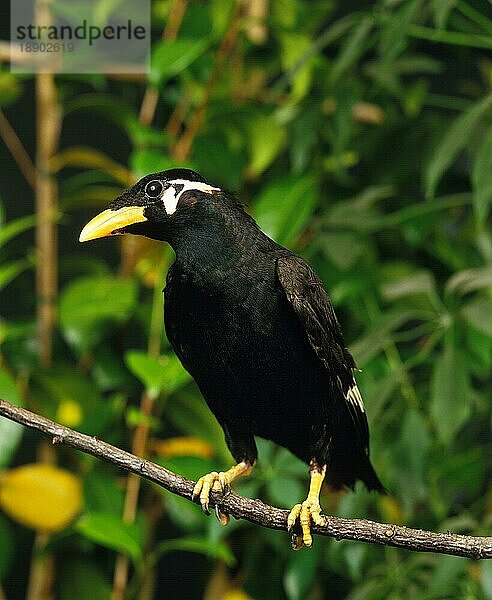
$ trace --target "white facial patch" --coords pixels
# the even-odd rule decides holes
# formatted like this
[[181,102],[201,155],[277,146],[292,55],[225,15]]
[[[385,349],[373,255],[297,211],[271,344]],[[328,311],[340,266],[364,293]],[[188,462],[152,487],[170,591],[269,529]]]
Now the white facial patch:
[[161,197],[163,203],[167,214],[171,215],[176,211],[179,200],[183,193],[190,190],[196,190],[210,194],[214,191],[219,191],[221,188],[213,187],[206,183],[187,180],[185,179],[176,179],[168,182],[168,187]]

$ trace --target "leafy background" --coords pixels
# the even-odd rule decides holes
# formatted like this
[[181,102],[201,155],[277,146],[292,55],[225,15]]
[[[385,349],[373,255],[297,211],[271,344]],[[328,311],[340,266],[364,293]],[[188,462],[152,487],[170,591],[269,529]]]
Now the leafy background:
[[[221,433],[192,382],[172,354],[162,331],[162,284],[173,255],[168,248],[143,240],[108,240],[81,247],[76,241],[82,224],[137,177],[176,165],[192,167],[217,184],[237,191],[267,233],[307,258],[326,283],[361,371],[358,378],[370,419],[373,461],[390,494],[380,499],[358,488],[355,493],[324,491],[321,503],[329,514],[377,519],[437,530],[489,535],[492,522],[491,460],[492,260],[490,209],[492,194],[492,19],[489,2],[477,0],[342,2],[338,0],[221,1],[152,0],[153,48],[148,79],[93,76],[30,77],[11,74],[4,55],[0,75],[1,197],[0,226],[0,396],[127,449],[146,447],[149,457],[191,478],[231,464]],[[35,434],[0,419],[0,598],[110,598],[152,598],[359,598],[492,599],[492,563],[317,538],[312,551],[291,552],[287,535],[236,522],[224,529],[190,503],[142,482],[136,509],[131,508],[135,482],[101,462],[63,448],[53,449]],[[287,508],[305,496],[307,469],[282,449],[260,440],[260,462],[253,476],[236,486],[243,493]],[[53,256],[42,255],[42,241],[34,236],[35,212],[56,251]],[[58,279],[58,297],[41,297],[42,277]],[[45,305],[56,300],[57,320],[52,326]],[[36,179],[29,157],[36,155],[44,174]],[[53,147],[40,149],[41,137],[53,134]],[[48,89],[48,118],[39,99]]]

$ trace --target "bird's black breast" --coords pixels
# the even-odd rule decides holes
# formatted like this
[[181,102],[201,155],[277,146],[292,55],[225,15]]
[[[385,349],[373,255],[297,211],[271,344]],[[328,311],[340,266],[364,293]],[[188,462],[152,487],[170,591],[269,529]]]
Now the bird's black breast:
[[255,256],[252,260],[237,264],[230,268],[194,273],[175,264],[169,272],[165,293],[165,320],[167,335],[176,353],[199,386],[211,409],[222,424],[232,420],[241,419],[251,432],[287,445],[282,433],[283,428],[293,431],[293,424],[307,418],[307,405],[321,405],[321,395],[326,393],[326,386],[322,384],[327,374],[310,349],[306,337],[279,287],[275,272],[277,256],[273,254]]

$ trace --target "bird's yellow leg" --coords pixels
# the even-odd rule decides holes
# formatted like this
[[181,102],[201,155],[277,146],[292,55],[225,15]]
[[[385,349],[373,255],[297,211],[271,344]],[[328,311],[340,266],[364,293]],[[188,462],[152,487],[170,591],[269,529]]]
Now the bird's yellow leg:
[[[236,479],[242,476],[246,476],[250,474],[254,465],[246,461],[242,461],[224,472],[212,472],[199,478],[193,490],[192,495],[193,499],[199,497],[202,508],[205,513],[209,514],[209,496],[211,491],[226,493],[231,483]],[[228,524],[228,516],[216,511],[217,517],[222,524]]]
[[310,528],[312,522],[321,526],[325,524],[326,520],[321,514],[321,509],[319,501],[319,497],[326,470],[326,465],[320,467],[313,459],[310,464],[310,485],[308,495],[305,501],[301,504],[296,504],[290,511],[287,522],[288,530],[291,531],[298,518],[300,523],[302,531],[302,540],[294,533],[292,543],[294,549],[299,549],[304,545],[311,548],[313,541]]

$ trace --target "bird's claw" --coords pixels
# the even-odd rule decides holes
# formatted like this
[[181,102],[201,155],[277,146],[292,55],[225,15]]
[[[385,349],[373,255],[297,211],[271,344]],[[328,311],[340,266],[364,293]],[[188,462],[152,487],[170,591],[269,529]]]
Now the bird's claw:
[[228,525],[230,521],[230,517],[228,513],[222,511],[217,503],[215,506],[215,515],[218,521],[222,526],[226,526]]
[[302,535],[300,535],[296,532],[292,532],[291,535],[291,546],[294,551],[298,551],[302,548],[304,544]]
[[[211,491],[223,493],[221,494],[226,495],[230,492],[230,483],[225,472],[215,472],[215,471],[199,478],[193,489],[192,495],[192,499],[195,500],[199,498],[202,509],[205,514],[210,515],[209,505],[210,493]],[[226,525],[228,522],[228,515],[225,513],[219,513],[224,516],[221,519],[217,514],[217,506],[216,508],[216,515],[220,523]],[[225,521],[227,518],[227,523]]]
[[[321,508],[318,500],[308,498],[301,504],[296,504],[291,510],[288,516],[287,523],[287,530],[292,533],[291,540],[292,546],[296,551],[304,545],[311,548],[313,541],[311,531],[311,523],[321,526],[326,524],[325,517],[321,515]],[[302,530],[302,538],[297,532],[293,532],[296,522],[299,522]]]

